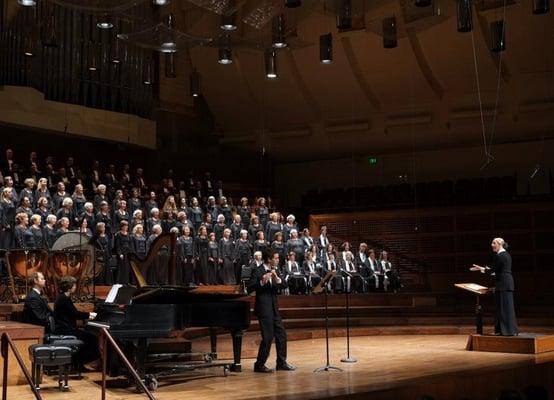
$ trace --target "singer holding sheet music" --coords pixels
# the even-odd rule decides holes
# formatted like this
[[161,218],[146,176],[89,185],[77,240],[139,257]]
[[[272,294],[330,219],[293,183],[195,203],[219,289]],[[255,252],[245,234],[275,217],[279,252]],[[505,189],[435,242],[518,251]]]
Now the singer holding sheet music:
[[514,282],[512,274],[512,260],[510,255],[506,250],[508,246],[504,239],[500,238],[494,238],[491,244],[491,248],[495,254],[492,267],[485,266],[485,267],[475,264],[470,269],[473,271],[478,271],[482,273],[489,273],[495,277],[495,335],[512,336],[518,335],[518,331],[513,298],[514,286]]

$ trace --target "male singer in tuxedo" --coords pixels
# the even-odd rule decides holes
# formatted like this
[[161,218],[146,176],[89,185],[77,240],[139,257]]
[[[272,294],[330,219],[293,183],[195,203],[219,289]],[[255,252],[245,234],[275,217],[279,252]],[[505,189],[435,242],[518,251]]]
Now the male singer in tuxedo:
[[471,270],[485,273],[487,272],[495,276],[495,335],[512,336],[518,335],[518,330],[513,299],[514,286],[514,282],[512,274],[512,260],[510,255],[506,250],[508,246],[504,239],[500,238],[494,238],[491,244],[491,248],[495,254],[492,267],[487,266],[483,267],[473,263]]
[[45,331],[50,333],[53,329],[53,314],[46,301],[41,295],[46,283],[44,276],[41,272],[34,272],[32,275],[33,283],[33,287],[27,295],[25,300],[23,312],[24,314],[24,322],[45,327]]
[[280,275],[278,271],[279,259],[279,254],[271,249],[267,249],[263,255],[264,264],[261,265],[254,270],[248,285],[248,292],[256,292],[256,298],[254,312],[258,319],[261,328],[262,340],[260,344],[257,359],[254,365],[254,371],[262,373],[272,373],[273,369],[268,368],[265,364],[269,356],[271,345],[274,338],[276,347],[277,355],[276,370],[292,371],[296,368],[286,362],[287,353],[287,339],[286,334],[279,311],[277,296],[278,291],[287,287],[285,280]]

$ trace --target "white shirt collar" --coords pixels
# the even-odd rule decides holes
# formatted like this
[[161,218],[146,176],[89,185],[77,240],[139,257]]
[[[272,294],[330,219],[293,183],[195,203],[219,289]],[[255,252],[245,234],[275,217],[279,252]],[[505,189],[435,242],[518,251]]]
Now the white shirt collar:
[[503,253],[501,252],[505,252],[507,251],[503,248],[500,248],[497,253],[498,254]]
[[41,291],[38,289],[34,287],[33,286],[33,290],[40,295],[41,295]]

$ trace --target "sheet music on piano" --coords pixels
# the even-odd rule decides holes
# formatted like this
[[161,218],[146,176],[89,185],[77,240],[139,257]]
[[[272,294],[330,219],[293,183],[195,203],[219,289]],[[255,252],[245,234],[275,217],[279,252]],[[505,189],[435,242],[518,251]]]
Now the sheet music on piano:
[[119,290],[119,289],[124,286],[121,284],[114,284],[111,288],[107,296],[106,295],[105,303],[114,303],[115,300]]

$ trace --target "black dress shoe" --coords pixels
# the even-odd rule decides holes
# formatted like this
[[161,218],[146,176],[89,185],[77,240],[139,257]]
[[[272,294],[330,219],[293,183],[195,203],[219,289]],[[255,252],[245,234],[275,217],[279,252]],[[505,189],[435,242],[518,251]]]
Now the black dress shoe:
[[273,373],[274,371],[274,370],[269,368],[264,365],[260,367],[256,366],[254,366],[254,372],[261,373]]
[[283,371],[293,371],[297,368],[287,363],[284,364],[280,364],[276,366],[276,370]]

